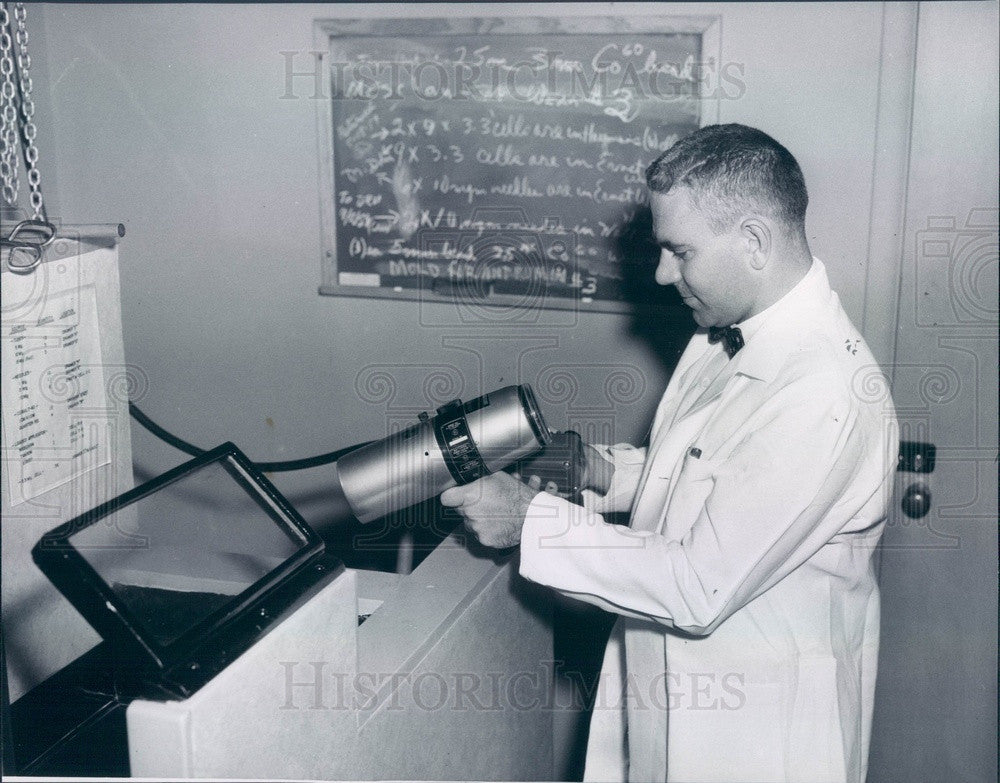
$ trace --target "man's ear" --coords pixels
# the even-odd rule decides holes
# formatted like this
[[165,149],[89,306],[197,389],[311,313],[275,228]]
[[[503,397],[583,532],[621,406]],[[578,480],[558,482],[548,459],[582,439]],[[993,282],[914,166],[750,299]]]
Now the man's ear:
[[770,258],[772,249],[772,229],[766,221],[758,217],[748,217],[743,220],[740,226],[741,237],[744,242],[752,268],[759,271],[766,266]]

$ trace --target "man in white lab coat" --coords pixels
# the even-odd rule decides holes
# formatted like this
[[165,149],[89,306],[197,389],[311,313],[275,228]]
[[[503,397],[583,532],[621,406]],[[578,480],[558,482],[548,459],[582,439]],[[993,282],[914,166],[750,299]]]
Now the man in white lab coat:
[[[807,196],[800,168],[788,150],[760,131],[738,125],[704,127],[665,152],[647,171],[655,238],[662,249],[656,281],[676,286],[699,326],[673,374],[655,416],[647,447],[589,447],[584,508],[501,473],[443,493],[441,501],[464,514],[467,528],[487,547],[519,546],[521,575],[620,615],[607,648],[591,724],[585,777],[592,780],[677,781],[839,781],[864,782],[878,647],[879,599],[872,559],[883,528],[898,448],[895,417],[886,381],[829,284],[823,264],[809,253],[804,225]],[[630,527],[607,524],[600,513],[630,509]]]

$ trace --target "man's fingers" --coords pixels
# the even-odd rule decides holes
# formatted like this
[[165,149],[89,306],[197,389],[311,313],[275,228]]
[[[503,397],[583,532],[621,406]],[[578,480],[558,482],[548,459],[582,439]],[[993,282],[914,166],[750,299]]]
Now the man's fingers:
[[544,491],[551,494],[559,494],[559,488],[557,483],[553,481],[547,481],[543,487],[541,478],[537,475],[532,475],[526,483],[529,488],[538,491]]
[[458,507],[462,505],[466,499],[467,491],[466,487],[462,486],[457,486],[445,490],[440,496],[440,501],[442,505],[449,507]]

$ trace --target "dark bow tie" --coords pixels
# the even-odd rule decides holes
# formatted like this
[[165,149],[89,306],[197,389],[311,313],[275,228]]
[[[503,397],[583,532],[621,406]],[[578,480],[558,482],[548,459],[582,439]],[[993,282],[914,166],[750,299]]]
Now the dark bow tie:
[[709,328],[708,338],[710,343],[714,343],[722,341],[725,350],[730,359],[744,346],[744,342],[742,334],[739,328],[734,326]]

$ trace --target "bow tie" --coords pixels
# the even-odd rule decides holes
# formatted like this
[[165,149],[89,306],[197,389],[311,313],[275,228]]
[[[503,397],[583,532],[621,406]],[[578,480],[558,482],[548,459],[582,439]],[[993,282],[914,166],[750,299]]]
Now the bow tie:
[[730,326],[726,327],[710,327],[708,338],[710,343],[723,342],[724,349],[730,360],[744,345],[743,335],[738,327]]

